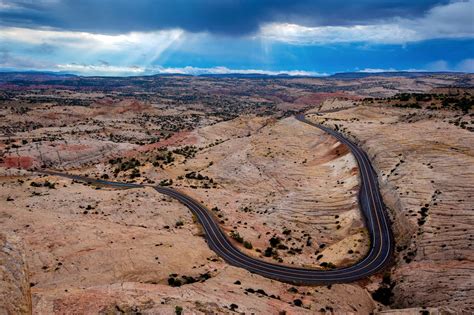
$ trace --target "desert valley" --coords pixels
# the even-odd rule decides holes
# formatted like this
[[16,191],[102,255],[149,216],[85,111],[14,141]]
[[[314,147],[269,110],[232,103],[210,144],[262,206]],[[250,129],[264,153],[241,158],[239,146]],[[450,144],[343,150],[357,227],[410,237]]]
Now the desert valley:
[[[194,313],[297,314],[333,313],[392,314],[467,314],[473,312],[474,266],[473,235],[474,181],[474,78],[473,74],[436,73],[376,75],[341,74],[325,78],[250,76],[190,76],[86,77],[46,73],[0,73],[0,264],[0,304],[10,314],[27,313],[48,314],[85,313],[118,314]],[[349,267],[364,259],[373,244],[358,198],[361,187],[360,165],[348,146],[329,134],[297,119],[297,115],[336,131],[365,151],[372,164],[396,245],[386,266],[368,277],[348,283],[309,285],[279,281],[232,265],[210,248],[200,219],[178,200],[155,190],[155,186],[177,190],[206,207],[234,248],[247,256],[278,265],[328,271]],[[102,180],[104,184],[42,173],[42,169]],[[136,188],[109,186],[107,181],[142,185]]]

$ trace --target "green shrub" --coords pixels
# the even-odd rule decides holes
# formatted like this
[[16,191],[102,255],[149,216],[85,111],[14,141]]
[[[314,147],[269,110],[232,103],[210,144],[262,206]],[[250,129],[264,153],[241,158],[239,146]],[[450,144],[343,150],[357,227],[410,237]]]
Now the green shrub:
[[252,249],[253,247],[251,243],[252,242],[244,241],[243,243],[244,247],[248,249]]
[[271,247],[275,247],[280,243],[281,239],[278,237],[273,237],[269,240]]
[[293,302],[294,305],[297,306],[301,307],[303,303],[302,302],[300,299],[295,299]]
[[271,247],[267,247],[264,252],[264,256],[267,257],[271,257],[273,254],[273,248]]
[[159,184],[161,186],[171,186],[173,184],[173,180],[171,179],[163,179],[165,180],[161,180]]
[[235,231],[231,231],[230,235],[232,239],[236,240],[239,243],[243,243],[244,241],[243,237],[242,236],[241,237],[239,233]]

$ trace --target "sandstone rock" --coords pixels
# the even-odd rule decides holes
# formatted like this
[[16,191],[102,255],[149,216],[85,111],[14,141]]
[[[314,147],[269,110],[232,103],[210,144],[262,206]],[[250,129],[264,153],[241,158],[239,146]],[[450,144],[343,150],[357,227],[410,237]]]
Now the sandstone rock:
[[22,250],[17,237],[0,234],[0,314],[31,314],[32,310],[32,305],[28,270]]
[[397,248],[394,266],[391,271],[395,284],[393,290],[394,294],[392,308],[407,308],[421,306],[438,308],[445,306],[457,313],[471,313],[474,309],[472,295],[474,284],[472,274],[474,270],[473,231],[472,209],[474,209],[474,138],[471,132],[446,122],[457,113],[450,111],[432,111],[424,109],[415,110],[384,107],[357,106],[357,107],[313,117],[314,120],[322,121],[331,126],[338,125],[339,129],[359,143],[368,153],[379,175],[379,182],[385,201],[392,215]]

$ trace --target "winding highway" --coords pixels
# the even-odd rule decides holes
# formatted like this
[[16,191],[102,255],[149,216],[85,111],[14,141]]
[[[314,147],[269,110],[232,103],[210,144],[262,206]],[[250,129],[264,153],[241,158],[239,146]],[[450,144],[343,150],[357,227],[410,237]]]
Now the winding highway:
[[[228,263],[232,265],[266,277],[285,282],[310,285],[352,282],[369,276],[379,271],[387,265],[393,251],[394,244],[389,222],[379,190],[377,180],[377,176],[366,153],[352,142],[330,128],[311,122],[301,114],[294,117],[299,121],[321,129],[333,136],[342,143],[348,146],[358,163],[360,175],[359,205],[365,219],[367,228],[370,235],[370,249],[367,255],[360,261],[349,267],[325,270],[295,267],[267,262],[247,255],[237,249],[221,229],[216,219],[210,210],[196,200],[177,190],[170,188],[158,186],[151,186],[158,192],[176,199],[187,207],[196,215],[204,230],[208,246]],[[52,171],[38,171],[46,174],[60,176],[86,182],[116,187],[129,188],[140,188],[148,185],[107,181]]]

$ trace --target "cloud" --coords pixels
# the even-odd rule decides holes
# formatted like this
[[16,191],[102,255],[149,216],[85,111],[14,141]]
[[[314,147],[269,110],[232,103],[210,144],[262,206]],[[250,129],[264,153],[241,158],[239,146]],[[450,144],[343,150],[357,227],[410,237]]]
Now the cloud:
[[467,58],[455,63],[450,63],[445,60],[438,60],[427,65],[427,69],[431,71],[452,71],[459,72],[474,73],[474,59],[472,58]]
[[105,60],[100,59],[98,60],[99,64],[106,66],[110,66],[110,63],[109,62]]
[[426,68],[431,71],[449,71],[450,69],[450,67],[447,61],[443,60],[438,60],[428,64]]
[[158,73],[176,73],[196,75],[209,74],[256,74],[277,75],[286,74],[292,76],[321,76],[328,75],[325,73],[321,73],[310,71],[297,70],[277,71],[266,70],[256,69],[230,69],[226,67],[221,66],[219,67],[203,68],[188,66],[181,68],[157,68],[154,70]]
[[373,22],[400,17],[413,18],[422,16],[426,11],[438,5],[448,3],[448,0],[393,0],[389,1],[371,0],[362,0],[348,4],[346,0],[242,0],[227,0],[205,1],[199,0],[103,0],[99,1],[95,0],[12,0],[0,2],[0,23],[4,25],[29,28],[48,27],[71,31],[81,31],[95,33],[114,33],[145,32],[163,29],[178,28],[190,32],[206,32],[230,35],[247,35],[257,32],[261,25],[272,23],[300,24],[308,27],[325,26],[342,26],[375,24]]
[[249,36],[260,39],[305,45],[354,42],[393,44],[404,43],[436,38],[474,38],[474,23],[472,17],[474,10],[474,0],[452,2],[424,0],[415,1],[397,0],[386,2],[375,0],[366,0],[347,5],[344,0],[323,1],[297,0],[290,1],[278,0],[241,1],[231,0],[210,1],[188,0],[139,0],[135,1],[115,0],[38,0],[34,1],[20,0],[0,1],[0,25],[4,26],[1,33],[32,41],[49,41],[67,39],[62,43],[70,46],[88,42],[101,48],[121,48],[114,44],[128,41],[133,45],[138,41],[155,43],[156,34],[177,33],[211,33],[228,35]]
[[359,25],[346,27],[342,26],[311,27],[307,27],[294,24],[267,24],[261,28],[260,33],[256,36],[267,40],[278,41],[293,44],[309,45],[320,44],[362,42],[379,43],[399,43],[412,41],[420,37],[414,30],[405,29],[399,25],[395,24],[379,25]]
[[474,59],[470,58],[472,59],[465,59],[459,63],[458,63],[456,67],[457,71],[465,72],[470,73],[474,73]]
[[396,72],[401,71],[393,68],[384,69],[382,68],[366,68],[364,69],[360,70],[357,72],[366,73],[373,73],[390,72]]
[[12,27],[0,29],[0,43],[14,47],[22,45],[31,46],[30,51],[36,51],[42,56],[47,56],[47,54],[58,50],[65,51],[77,61],[86,58],[104,59],[111,55],[120,55],[122,62],[131,63],[139,62],[142,64],[151,64],[157,59],[171,46],[182,40],[184,31],[176,29],[143,33],[141,32],[135,32],[123,34],[111,35],[98,34],[83,32],[61,31],[49,29],[38,29],[14,28]]
[[95,65],[91,65],[71,63],[72,64],[61,64],[54,66],[55,70],[64,71],[64,72],[73,73],[92,75],[106,75],[110,76],[121,75],[142,75],[146,74],[146,69],[142,67],[136,66],[119,66],[109,65],[102,63]]
[[13,27],[9,28],[4,28],[0,30],[0,41],[6,41],[21,42],[29,44],[42,45],[46,44],[60,46],[65,46],[73,48],[93,50],[108,50],[106,51],[120,50],[128,48],[136,48],[143,49],[148,46],[150,49],[160,51],[170,43],[176,41],[183,34],[183,30],[167,30],[144,33],[136,32],[114,35],[108,35],[83,32],[61,31],[49,29],[38,29],[16,28]]
[[11,10],[17,8],[17,6],[13,3],[9,3],[6,1],[1,0],[0,3],[0,10],[4,10],[3,11],[7,10]]
[[268,40],[304,45],[359,42],[364,42],[386,44],[400,44],[430,39],[445,38],[474,38],[474,20],[472,16],[474,9],[474,0],[458,2],[432,8],[422,17],[415,19],[409,19],[397,17],[387,21],[381,21],[377,24],[340,26],[327,26],[309,27],[296,24],[282,23],[271,23],[261,26],[260,31],[257,36]]
[[427,70],[423,69],[419,69],[413,68],[405,69],[385,68],[364,68],[366,69],[359,70],[356,72],[365,73],[373,73],[392,72],[423,72]]
[[454,2],[441,6],[437,6],[428,11],[426,15],[419,19],[410,20],[404,19],[399,19],[399,25],[405,25],[406,29],[414,30],[419,35],[421,39],[444,38],[474,38],[474,21],[473,17],[474,11],[474,0],[469,0],[467,1]]
[[230,69],[226,67],[215,67],[205,68],[189,66],[183,67],[166,67],[156,66],[152,67],[130,66],[116,66],[100,63],[96,65],[77,64],[62,64],[55,66],[56,69],[67,72],[91,75],[104,75],[108,76],[119,75],[141,75],[164,74],[202,75],[217,74],[253,74],[276,75],[286,74],[292,76],[323,76],[328,75],[325,73],[321,73],[310,71],[297,70],[279,71],[256,69]]
[[11,53],[8,49],[2,48],[4,49],[0,49],[0,68],[11,69],[42,69],[51,67],[55,67],[51,63],[39,61],[33,58],[21,56],[16,56]]
[[[330,72],[350,71],[357,67],[365,71],[416,68],[439,69],[472,69],[472,55],[474,28],[472,16],[474,1],[392,0],[388,1],[372,0],[353,1],[349,6],[346,0],[323,1],[319,0],[173,0],[100,0],[0,0],[0,47],[9,50],[0,66],[21,69],[38,68],[54,70],[59,68],[85,74],[143,74],[175,72],[187,74],[245,72],[276,74],[288,71],[269,71],[261,69],[289,69],[318,70]],[[295,74],[319,75],[313,71],[303,72],[294,71]]]

